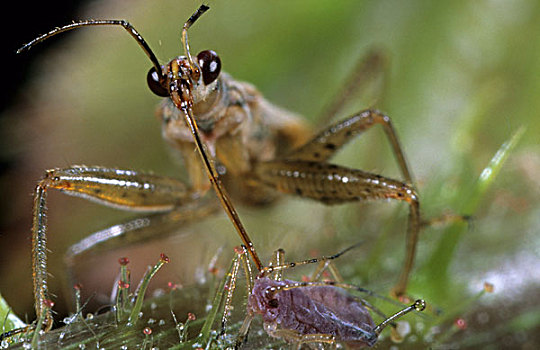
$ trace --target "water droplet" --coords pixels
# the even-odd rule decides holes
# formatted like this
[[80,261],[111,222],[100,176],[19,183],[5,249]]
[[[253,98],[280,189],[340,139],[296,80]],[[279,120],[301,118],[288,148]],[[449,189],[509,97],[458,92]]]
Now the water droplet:
[[404,338],[407,335],[411,332],[411,327],[409,322],[405,321],[400,321],[396,322],[396,329],[400,336]]

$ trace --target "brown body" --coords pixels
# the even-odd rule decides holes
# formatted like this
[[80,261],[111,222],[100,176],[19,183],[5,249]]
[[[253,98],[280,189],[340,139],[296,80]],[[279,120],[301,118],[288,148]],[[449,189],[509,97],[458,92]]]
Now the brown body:
[[[235,195],[250,203],[265,203],[275,197],[275,191],[268,191],[262,188],[254,170],[258,164],[284,156],[288,152],[304,143],[311,135],[309,127],[301,117],[271,104],[249,83],[236,81],[224,72],[220,76],[193,106],[194,117],[197,123],[201,137],[211,155],[227,170],[221,174],[228,188],[232,188]],[[197,153],[193,152],[194,146],[190,128],[185,124],[183,114],[170,99],[165,98],[159,107],[157,113],[162,122],[162,135],[172,147],[180,151],[183,156],[194,191],[206,191],[211,185]]]

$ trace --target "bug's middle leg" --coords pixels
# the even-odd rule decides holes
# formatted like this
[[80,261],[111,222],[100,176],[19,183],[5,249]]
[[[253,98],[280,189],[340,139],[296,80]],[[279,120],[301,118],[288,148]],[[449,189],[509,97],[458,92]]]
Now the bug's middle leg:
[[304,145],[293,151],[285,157],[285,159],[321,162],[326,162],[342,147],[353,138],[375,125],[382,125],[385,133],[389,141],[403,177],[404,182],[412,186],[412,177],[399,141],[397,134],[389,117],[376,110],[364,110],[350,117],[336,123],[326,128]]

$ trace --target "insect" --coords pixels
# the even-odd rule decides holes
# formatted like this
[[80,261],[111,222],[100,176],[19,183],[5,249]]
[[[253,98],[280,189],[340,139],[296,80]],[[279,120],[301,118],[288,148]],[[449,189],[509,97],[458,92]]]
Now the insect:
[[[374,345],[383,329],[398,318],[414,310],[423,311],[426,306],[425,300],[417,300],[411,305],[389,317],[363,299],[344,293],[344,289],[358,291],[372,296],[377,294],[363,288],[341,282],[341,277],[335,274],[336,281],[324,281],[318,280],[324,270],[331,265],[331,261],[338,258],[353,247],[349,248],[331,256],[287,263],[283,262],[284,250],[277,250],[270,265],[262,268],[254,278],[244,247],[235,249],[236,253],[227,281],[227,292],[222,324],[223,331],[231,310],[231,303],[241,264],[246,272],[248,294],[247,315],[240,329],[235,348],[240,348],[246,341],[251,322],[256,315],[261,315],[265,331],[271,336],[295,344],[299,350],[303,344],[310,345],[325,343],[329,344],[344,343],[350,348],[358,348]],[[319,267],[310,282],[299,282],[282,278],[283,270],[311,263],[319,263]],[[380,324],[376,325],[368,310],[375,312],[385,319]],[[334,273],[335,268],[329,270]]]
[[[248,201],[258,203],[269,202],[280,192],[313,199],[328,204],[334,204],[367,199],[396,199],[408,203],[410,208],[405,261],[394,293],[398,295],[405,293],[409,276],[413,265],[420,222],[419,202],[406,161],[389,117],[376,110],[365,110],[330,126],[307,141],[311,132],[300,118],[271,104],[250,84],[238,82],[222,71],[220,58],[214,51],[204,50],[195,57],[190,52],[187,30],[210,8],[202,4],[182,28],[183,56],[179,56],[162,66],[144,39],[131,24],[123,20],[93,20],[78,22],[54,29],[24,45],[18,52],[27,50],[38,43],[63,32],[89,26],[114,26],[124,28],[137,42],[153,64],[147,75],[147,83],[152,92],[165,98],[160,108],[163,135],[167,142],[182,155],[191,181],[190,185],[172,178],[129,170],[98,167],[76,166],[48,171],[35,190],[32,228],[33,286],[36,311],[38,318],[45,314],[45,330],[52,326],[51,310],[45,306],[49,297],[47,282],[47,237],[46,197],[48,189],[56,189],[68,195],[77,196],[111,207],[132,211],[164,214],[134,225],[120,225],[94,234],[73,247],[67,255],[72,257],[86,250],[95,249],[116,237],[132,240],[149,233],[152,222],[179,223],[187,213],[196,212],[201,217],[215,210],[215,200],[202,197],[213,186],[221,204],[230,218],[258,269],[263,266],[221,180],[230,185]],[[404,179],[400,181],[369,173],[332,164],[327,161],[347,142],[375,124],[382,125],[392,147]],[[215,162],[226,168],[226,175],[218,174]]]

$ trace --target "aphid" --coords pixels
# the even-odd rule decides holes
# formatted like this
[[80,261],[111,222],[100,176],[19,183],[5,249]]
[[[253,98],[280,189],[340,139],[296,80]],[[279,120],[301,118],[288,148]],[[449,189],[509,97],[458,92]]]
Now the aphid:
[[[80,166],[49,170],[35,189],[32,232],[33,281],[36,312],[39,318],[45,313],[45,330],[52,326],[51,310],[43,306],[45,300],[50,300],[47,284],[47,237],[46,196],[48,189],[57,189],[66,194],[92,200],[107,206],[128,210],[163,214],[101,231],[73,246],[68,253],[68,259],[90,249],[95,249],[118,236],[131,241],[147,237],[152,232],[151,224],[177,224],[190,215],[201,217],[215,210],[215,202],[202,196],[213,186],[222,205],[229,216],[258,269],[263,267],[222,183],[214,162],[218,162],[227,170],[223,179],[245,199],[251,202],[259,203],[272,201],[277,191],[314,199],[327,204],[334,204],[367,199],[396,199],[407,202],[410,208],[405,261],[394,293],[399,295],[405,292],[410,272],[413,265],[420,222],[419,203],[405,159],[390,118],[375,110],[362,111],[325,129],[306,143],[311,133],[300,118],[271,104],[251,85],[233,80],[229,75],[221,72],[220,57],[212,50],[201,51],[196,57],[190,54],[187,30],[209,8],[202,4],[183,26],[182,37],[184,56],[178,56],[162,67],[144,39],[131,24],[123,20],[93,20],[78,22],[54,29],[24,45],[18,52],[26,50],[38,43],[62,32],[89,26],[119,26],[125,29],[138,43],[153,64],[147,76],[147,84],[154,93],[165,98],[160,106],[163,135],[170,145],[182,154],[191,182],[189,186],[178,180],[167,177],[134,171],[109,168]],[[331,164],[327,162],[346,142],[377,123],[383,126],[398,162],[404,181],[398,181],[378,175]],[[198,151],[198,155],[193,152],[194,144]],[[205,170],[201,170],[200,159]]]
[[[385,317],[383,313],[363,299],[345,293],[344,288],[372,295],[377,295],[368,290],[338,281],[321,281],[299,282],[282,278],[282,270],[310,263],[319,263],[318,276],[324,268],[351,248],[331,256],[290,263],[282,263],[284,252],[280,250],[276,251],[274,259],[269,266],[262,268],[254,279],[245,248],[236,249],[236,256],[227,280],[227,291],[222,326],[224,331],[231,308],[232,299],[241,263],[247,275],[248,300],[247,305],[247,315],[240,329],[237,339],[236,348],[238,348],[246,341],[251,322],[256,315],[261,315],[265,331],[271,336],[297,345],[299,350],[303,344],[311,345],[326,343],[330,344],[345,343],[350,348],[358,348],[374,345],[383,329],[398,318],[414,310],[422,312],[427,304],[422,300],[417,300],[411,305],[389,317]],[[370,314],[369,309],[385,318],[380,324],[376,325]],[[274,273],[274,278],[269,277]]]

